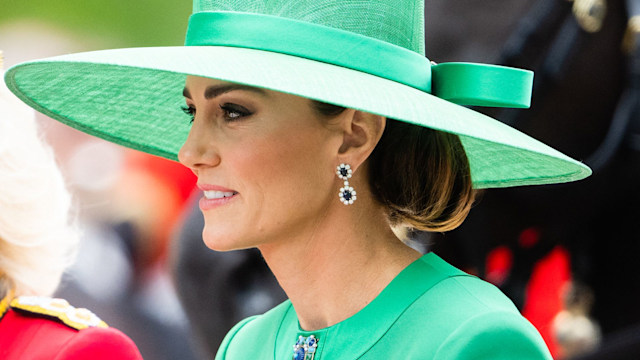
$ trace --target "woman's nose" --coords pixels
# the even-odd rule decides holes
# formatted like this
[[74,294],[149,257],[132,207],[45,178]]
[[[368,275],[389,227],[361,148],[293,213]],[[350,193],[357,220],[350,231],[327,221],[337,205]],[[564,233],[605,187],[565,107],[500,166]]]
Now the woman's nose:
[[197,170],[201,168],[215,166],[220,163],[220,157],[215,145],[210,131],[207,131],[195,121],[185,142],[178,153],[178,159],[183,165],[193,170]]

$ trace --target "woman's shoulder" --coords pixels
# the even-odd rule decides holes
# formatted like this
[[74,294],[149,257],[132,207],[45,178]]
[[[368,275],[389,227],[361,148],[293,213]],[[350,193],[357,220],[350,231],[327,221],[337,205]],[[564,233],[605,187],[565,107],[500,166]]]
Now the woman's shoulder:
[[471,313],[500,311],[511,312],[519,315],[519,311],[512,301],[499,289],[494,285],[475,276],[465,274],[449,277],[441,281],[421,297],[419,300],[426,303],[440,302],[448,304],[460,311],[462,309],[468,309],[465,311]]
[[458,269],[433,253],[429,253],[421,259],[430,266],[418,269],[424,273],[422,278],[428,278],[431,272],[437,272],[439,276],[431,276],[436,279],[416,301],[411,307],[415,311],[428,310],[437,307],[441,313],[453,312],[449,315],[459,314],[463,318],[469,314],[477,314],[482,312],[503,311],[520,315],[518,310],[511,300],[494,285]]
[[34,358],[52,358],[68,360],[75,359],[109,359],[113,358],[124,359],[143,359],[132,340],[118,330],[110,327],[93,313],[86,309],[75,308],[64,300],[45,297],[24,296],[15,298],[9,304],[0,320],[0,354],[2,359],[17,359],[27,355]]
[[439,359],[460,359],[466,356],[476,359],[489,358],[496,359],[507,358],[540,359],[551,359],[550,355],[539,333],[531,323],[522,316],[512,301],[495,286],[474,276],[462,272],[438,258],[438,269],[449,274],[416,299],[405,311],[389,334],[390,338],[401,337],[407,334],[429,332],[430,340],[407,345],[418,353],[426,351]]
[[436,351],[433,359],[511,359],[523,359],[548,360],[552,358],[547,347],[538,331],[528,321],[518,314],[502,310],[493,310],[471,316],[465,321],[458,323],[454,330],[446,333]]

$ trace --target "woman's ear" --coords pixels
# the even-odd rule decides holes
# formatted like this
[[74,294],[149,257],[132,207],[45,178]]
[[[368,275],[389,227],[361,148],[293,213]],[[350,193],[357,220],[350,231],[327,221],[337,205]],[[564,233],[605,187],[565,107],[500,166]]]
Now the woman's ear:
[[358,168],[369,156],[379,141],[383,133],[386,123],[386,117],[352,109],[348,109],[341,115],[344,116],[343,129],[343,141],[339,149],[339,156],[342,162],[349,163],[354,170]]

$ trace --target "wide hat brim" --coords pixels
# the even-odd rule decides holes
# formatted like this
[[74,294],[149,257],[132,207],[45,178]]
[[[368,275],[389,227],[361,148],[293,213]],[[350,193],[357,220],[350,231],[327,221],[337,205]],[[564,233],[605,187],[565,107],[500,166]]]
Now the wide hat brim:
[[284,54],[245,48],[218,46],[179,46],[166,47],[117,49],[73,54],[22,63],[11,68],[5,74],[6,85],[21,99],[42,113],[84,132],[135,149],[174,160],[189,131],[189,120],[180,110],[184,103],[182,91],[187,75],[201,76],[283,92],[364,111],[459,135],[470,163],[474,188],[503,187],[567,182],[582,179],[590,175],[591,171],[587,166],[500,122],[473,110],[441,99],[421,90],[370,74],[326,63]]

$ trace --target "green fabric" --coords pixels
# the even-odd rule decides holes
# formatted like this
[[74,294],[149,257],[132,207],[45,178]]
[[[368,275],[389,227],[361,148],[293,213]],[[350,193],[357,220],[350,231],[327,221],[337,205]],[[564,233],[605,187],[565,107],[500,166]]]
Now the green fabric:
[[253,317],[241,322],[231,330],[223,342],[215,360],[254,359],[291,359],[293,345],[299,336],[315,335],[319,342],[314,360],[332,359],[436,359],[440,360],[463,359],[551,359],[549,352],[536,329],[520,315],[514,305],[495,287],[452,267],[434,254],[430,253],[417,260],[398,275],[376,299],[355,315],[333,326],[315,331],[302,331],[299,327],[296,315],[291,303],[287,301],[261,316]]
[[432,85],[432,66],[427,58],[413,51],[370,37],[334,28],[286,18],[260,14],[229,12],[199,12],[191,16],[185,42],[185,46],[231,46],[276,52],[324,62],[368,73],[401,83],[433,94],[443,99],[462,105],[529,108],[533,81],[533,72],[525,70],[474,63],[445,63],[434,66],[434,84]]
[[462,105],[498,107],[529,108],[531,99],[533,80],[533,72],[520,69],[491,65],[468,63],[442,63],[432,67],[433,77],[432,93],[440,98]]
[[[319,43],[310,37],[303,50],[317,48],[332,52],[319,61],[285,53],[242,47],[209,45],[118,49],[72,54],[22,63],[7,70],[5,78],[8,88],[27,104],[53,118],[87,133],[139,150],[174,160],[189,131],[189,118],[179,110],[184,101],[181,93],[187,75],[201,76],[278,91],[368,112],[405,122],[455,134],[460,137],[470,163],[473,185],[477,188],[500,187],[566,182],[582,179],[592,174],[587,166],[489,117],[454,103],[459,101],[521,106],[528,101],[531,77],[530,72],[483,65],[445,63],[423,69],[427,74],[432,67],[434,94],[389,79],[328,62],[351,57],[362,59],[373,72],[395,67],[386,65],[374,66],[377,51],[367,50],[365,56],[356,56],[347,49]],[[350,31],[354,33],[352,39],[366,37],[388,42],[388,48],[400,47],[422,54],[418,39],[424,39],[422,0],[317,0],[313,1],[291,0],[213,1],[195,0],[195,11],[241,11],[307,22],[316,26],[331,26],[339,32]],[[282,47],[296,49],[296,42]],[[292,39],[285,37],[280,40],[284,43]],[[497,72],[506,76],[491,77]]]
[[232,11],[276,16],[310,23],[347,31],[384,41],[413,51],[421,55],[425,56],[424,15],[424,0],[270,0],[193,0],[193,13],[209,11]]
[[231,46],[264,50],[293,55],[305,58],[333,64],[361,71],[402,83],[429,92],[431,91],[431,68],[429,60],[420,54],[392,44],[351,32],[310,23],[280,17],[256,14],[228,12],[203,12],[193,14],[190,19],[185,44],[189,46]]
[[[68,55],[21,64],[8,70],[4,78],[8,87],[27,104],[53,118],[80,130],[125,146],[174,160],[189,131],[188,119],[179,109],[185,102],[181,94],[186,74],[205,76],[280,91],[365,111],[459,135],[469,159],[474,188],[501,187],[564,182],[582,179],[591,173],[586,166],[503,124],[479,113],[394,82],[340,67],[286,55],[239,48],[209,47],[177,47],[109,50]],[[211,60],[193,61],[200,57]]]

